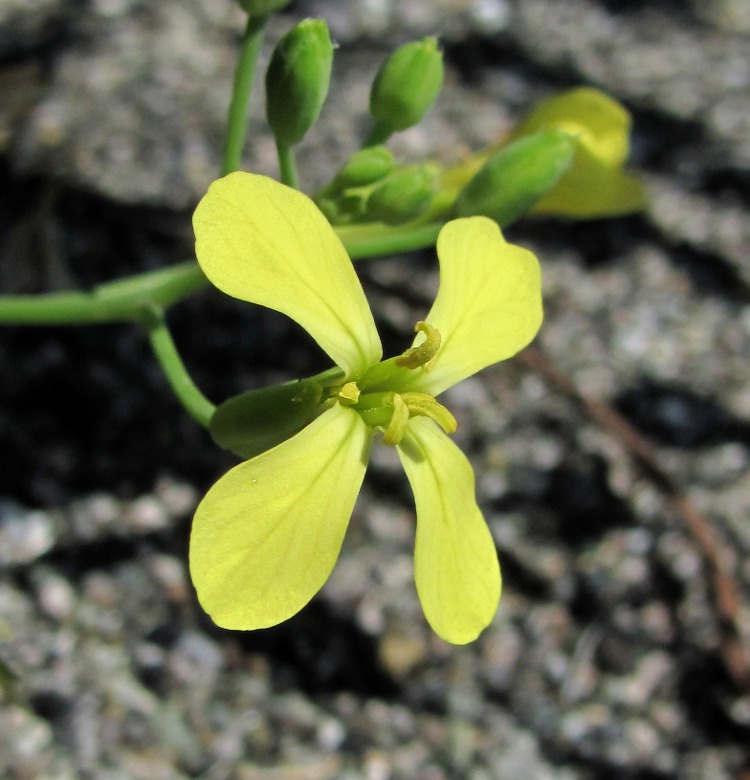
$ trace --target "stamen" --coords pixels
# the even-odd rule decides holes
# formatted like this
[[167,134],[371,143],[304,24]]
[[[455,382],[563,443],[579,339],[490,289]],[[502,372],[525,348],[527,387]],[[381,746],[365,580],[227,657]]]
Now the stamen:
[[405,434],[409,417],[409,409],[399,393],[395,393],[393,397],[393,413],[390,421],[384,433],[383,443],[389,445],[398,445]]
[[352,406],[358,402],[360,395],[360,391],[356,383],[352,381],[345,384],[337,391],[336,396],[341,403],[346,406]]
[[[448,434],[454,433],[458,425],[454,417],[448,409],[436,401],[434,397],[428,394],[417,392],[409,392],[399,393],[391,391],[373,393],[362,393],[355,404],[349,403],[360,415],[367,425],[384,431],[383,444],[398,445],[406,432],[409,419],[414,416],[424,416],[433,420]],[[341,394],[349,385],[345,385],[340,391]],[[343,399],[339,399],[343,403],[347,403]]]
[[455,418],[449,410],[434,399],[431,395],[415,392],[407,392],[400,395],[411,416],[426,416],[438,423],[443,430],[449,434],[454,433],[457,428],[457,422]]
[[401,356],[397,357],[394,361],[396,365],[410,369],[415,369],[421,367],[428,369],[434,361],[441,344],[441,336],[438,330],[422,320],[415,324],[415,332],[423,332],[426,337],[424,341],[418,345],[406,350]]

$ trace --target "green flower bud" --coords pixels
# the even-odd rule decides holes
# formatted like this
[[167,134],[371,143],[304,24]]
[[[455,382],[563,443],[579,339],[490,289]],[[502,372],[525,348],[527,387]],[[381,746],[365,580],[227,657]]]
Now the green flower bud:
[[370,112],[377,124],[391,132],[405,129],[419,122],[433,105],[442,87],[444,75],[443,59],[435,37],[428,37],[422,40],[409,43],[396,50],[381,67],[373,83],[370,96]]
[[248,15],[253,16],[264,16],[276,11],[290,4],[292,0],[239,0],[239,4]]
[[221,447],[243,458],[253,457],[281,443],[297,433],[314,418],[322,396],[322,389],[316,382],[301,380],[245,392],[229,399],[218,407],[211,418],[209,427],[212,438]]
[[489,216],[501,226],[510,224],[527,212],[545,193],[551,189],[571,164],[575,150],[575,140],[568,134],[560,130],[550,130],[525,137],[505,147],[491,157],[460,192],[454,204],[454,215],[459,217],[477,215]]
[[433,166],[413,165],[396,170],[372,191],[366,203],[366,215],[368,219],[392,225],[401,224],[416,218],[428,208],[437,190],[437,175]]
[[396,162],[391,152],[384,146],[376,146],[360,150],[352,155],[335,177],[334,182],[339,189],[369,185],[381,180],[396,168]]
[[291,147],[299,142],[318,117],[329,88],[333,54],[333,47],[325,20],[319,19],[306,19],[297,24],[278,43],[272,55],[266,75],[266,110],[268,121],[280,146]]

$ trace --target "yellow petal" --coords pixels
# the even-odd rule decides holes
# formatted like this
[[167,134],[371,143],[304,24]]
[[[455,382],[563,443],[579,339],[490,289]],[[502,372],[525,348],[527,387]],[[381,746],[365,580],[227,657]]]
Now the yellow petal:
[[578,138],[580,144],[604,164],[614,167],[622,165],[628,157],[631,122],[630,115],[622,105],[601,91],[587,87],[580,87],[555,96],[539,103],[532,112],[513,133],[514,137],[533,134],[541,130],[557,128],[567,131]]
[[474,475],[468,460],[446,435],[430,419],[416,418],[409,422],[406,434],[397,449],[414,494],[417,514],[417,527],[415,549],[415,582],[424,613],[433,630],[443,639],[454,644],[465,644],[474,640],[492,620],[497,610],[501,589],[500,571],[494,542],[475,499]]
[[305,606],[326,581],[336,561],[364,475],[373,433],[353,410],[335,404],[293,438],[264,453],[233,468],[213,486],[196,510],[190,541],[190,572],[200,603],[217,624],[225,628],[247,630],[267,627],[283,622]]
[[533,213],[559,214],[579,218],[591,218],[621,215],[644,209],[647,204],[645,189],[638,179],[620,170],[628,157],[631,117],[624,107],[604,93],[592,88],[582,87],[565,92],[540,103],[513,134],[515,138],[554,128],[561,129],[576,138],[578,148],[570,167],[548,194],[543,197],[532,209]]
[[305,195],[270,178],[245,172],[235,172],[214,182],[197,207],[193,220],[196,239],[196,254],[202,269],[213,284],[228,295],[282,312],[300,324],[347,375],[355,374],[379,360],[381,347],[370,309],[350,259],[332,228],[315,204]]
[[[437,249],[440,265],[440,287],[435,302],[425,321],[441,333],[442,343],[431,365],[410,371],[403,369],[397,381],[398,390],[415,390],[435,395],[485,367],[509,358],[529,343],[538,331],[542,320],[541,275],[538,261],[530,251],[505,241],[497,224],[485,217],[472,217],[450,221],[445,225],[438,236]],[[423,339],[421,334],[414,343]]]
[[588,218],[614,216],[630,213],[644,209],[647,205],[645,189],[641,181],[617,168],[613,168],[596,157],[583,145],[576,150],[571,167],[562,176],[551,190],[532,207],[531,213],[559,214],[580,218]]

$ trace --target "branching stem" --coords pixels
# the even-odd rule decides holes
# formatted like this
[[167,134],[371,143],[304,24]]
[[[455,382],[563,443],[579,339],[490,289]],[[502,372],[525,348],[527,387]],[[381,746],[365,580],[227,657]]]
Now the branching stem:
[[[29,326],[97,324],[115,322],[139,322],[153,305],[165,309],[205,287],[209,283],[197,263],[188,261],[167,268],[137,275],[101,285],[88,292],[67,292],[36,295],[0,296],[0,325],[22,325]],[[369,258],[430,247],[434,245],[442,223],[436,222],[425,225],[388,227],[378,223],[337,227],[337,231],[351,257],[355,259]]]
[[0,325],[75,325],[120,322],[140,322],[152,306],[166,308],[186,298],[207,284],[206,278],[197,263],[189,261],[166,268],[137,275],[101,285],[88,292],[67,292],[36,295],[0,296]]
[[159,307],[152,307],[142,321],[147,331],[152,348],[173,392],[186,410],[201,425],[208,427],[216,407],[201,392],[190,377],[178,352],[165,320],[164,310]]

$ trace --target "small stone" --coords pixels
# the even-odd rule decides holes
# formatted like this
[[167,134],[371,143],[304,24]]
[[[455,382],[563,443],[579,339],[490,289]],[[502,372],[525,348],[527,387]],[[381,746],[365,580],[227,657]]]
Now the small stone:
[[7,505],[0,507],[0,566],[25,564],[35,560],[48,551],[54,546],[56,539],[53,522],[49,514],[41,511],[24,512],[13,510]]
[[38,578],[36,589],[37,600],[42,611],[48,616],[59,621],[66,620],[71,617],[76,605],[76,593],[68,580],[53,572],[47,572]]
[[346,729],[340,720],[335,718],[327,718],[318,726],[317,733],[317,742],[325,751],[334,752],[340,748],[346,737]]
[[613,679],[608,688],[608,697],[612,700],[634,708],[643,708],[659,688],[673,679],[674,669],[671,659],[665,652],[653,651],[644,656],[638,663],[634,672],[626,677]]
[[170,515],[177,518],[188,516],[194,511],[199,499],[198,493],[192,485],[165,478],[161,478],[155,486],[155,494],[165,506]]
[[167,596],[172,602],[183,603],[187,600],[190,591],[184,561],[169,555],[154,555],[149,557],[150,569],[159,582],[164,586]]
[[423,638],[417,635],[408,635],[389,633],[381,641],[378,648],[378,657],[382,666],[397,679],[404,679],[419,664],[425,660],[428,651],[427,646]]
[[169,524],[169,515],[163,502],[154,496],[144,496],[131,503],[123,512],[123,518],[128,525],[138,533],[147,533],[161,530]]
[[203,687],[209,688],[212,684],[225,661],[223,652],[217,644],[206,636],[196,631],[186,631],[179,638],[169,658],[169,667],[176,680],[183,684],[198,679]]

